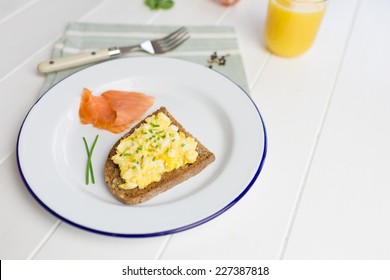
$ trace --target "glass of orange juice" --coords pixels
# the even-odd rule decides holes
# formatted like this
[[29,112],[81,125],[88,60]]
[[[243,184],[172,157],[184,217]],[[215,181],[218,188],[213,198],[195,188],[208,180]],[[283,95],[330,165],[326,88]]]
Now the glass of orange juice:
[[269,0],[267,16],[265,26],[265,42],[268,49],[275,54],[284,57],[293,57],[301,55],[309,49],[313,43],[318,32],[327,4],[327,0]]

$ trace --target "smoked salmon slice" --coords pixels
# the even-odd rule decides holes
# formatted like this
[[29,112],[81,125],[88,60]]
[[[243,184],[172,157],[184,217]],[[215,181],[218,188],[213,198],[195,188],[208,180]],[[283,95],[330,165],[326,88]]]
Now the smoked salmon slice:
[[154,98],[138,92],[132,92],[113,90],[109,90],[98,96],[93,95],[89,89],[84,88],[82,94],[79,110],[79,117],[82,124],[91,124],[98,128],[107,130],[114,133],[120,133],[126,130],[131,124],[140,119],[145,113],[154,103]]

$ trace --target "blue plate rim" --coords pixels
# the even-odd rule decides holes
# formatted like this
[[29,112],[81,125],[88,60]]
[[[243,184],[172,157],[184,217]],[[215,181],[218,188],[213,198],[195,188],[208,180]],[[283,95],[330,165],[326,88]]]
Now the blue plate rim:
[[[235,199],[218,211],[196,222],[183,226],[167,230],[148,233],[137,234],[125,233],[115,233],[93,229],[74,222],[60,215],[45,204],[34,192],[30,186],[23,173],[20,162],[19,153],[19,146],[20,136],[25,122],[31,111],[44,95],[57,84],[85,69],[84,68],[77,71],[64,78],[46,90],[36,102],[31,106],[22,123],[18,133],[16,145],[16,156],[18,169],[22,179],[27,189],[37,202],[46,210],[54,216],[64,222],[77,228],[90,232],[102,235],[108,236],[128,238],[141,238],[154,237],[168,235],[177,233],[191,229],[212,220],[228,210],[240,200],[251,188],[257,179],[262,170],[267,155],[268,141],[267,132],[263,118],[256,104],[250,96],[241,86],[225,75],[217,71],[204,67],[224,77],[229,80],[239,88],[249,99],[256,110],[260,119],[263,128],[264,138],[263,153],[258,167],[253,177],[247,186]],[[164,57],[164,59],[170,59],[184,61],[189,63],[198,65],[198,64],[185,60],[174,58],[168,58]]]

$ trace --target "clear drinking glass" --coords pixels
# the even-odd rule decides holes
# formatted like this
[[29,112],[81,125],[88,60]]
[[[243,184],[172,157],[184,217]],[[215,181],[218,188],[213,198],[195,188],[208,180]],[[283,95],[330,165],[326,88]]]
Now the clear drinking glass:
[[284,57],[293,57],[298,56],[304,53],[312,46],[317,34],[327,5],[327,0],[269,0],[268,9],[264,33],[266,46],[272,53]]

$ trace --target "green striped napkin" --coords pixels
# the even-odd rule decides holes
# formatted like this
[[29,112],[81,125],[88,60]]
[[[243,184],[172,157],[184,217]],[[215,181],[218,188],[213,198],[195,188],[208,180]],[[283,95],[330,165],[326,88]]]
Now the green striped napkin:
[[[190,34],[190,39],[174,50],[165,54],[159,56],[173,57],[197,63],[213,69],[227,76],[248,92],[248,85],[238,44],[235,29],[230,26],[186,26]],[[179,28],[180,26],[125,25],[123,24],[109,24],[95,23],[73,22],[68,25],[62,37],[55,43],[51,58],[54,58],[74,54],[85,51],[89,51],[114,46],[124,46],[138,44],[146,40],[163,37],[165,35]],[[67,76],[82,68],[80,67],[48,74],[42,89],[42,93],[45,92],[52,86]],[[220,66],[218,62],[210,63],[209,59],[215,52],[218,58],[225,56],[225,64]],[[144,56],[148,54],[141,52],[133,52],[125,56]]]

